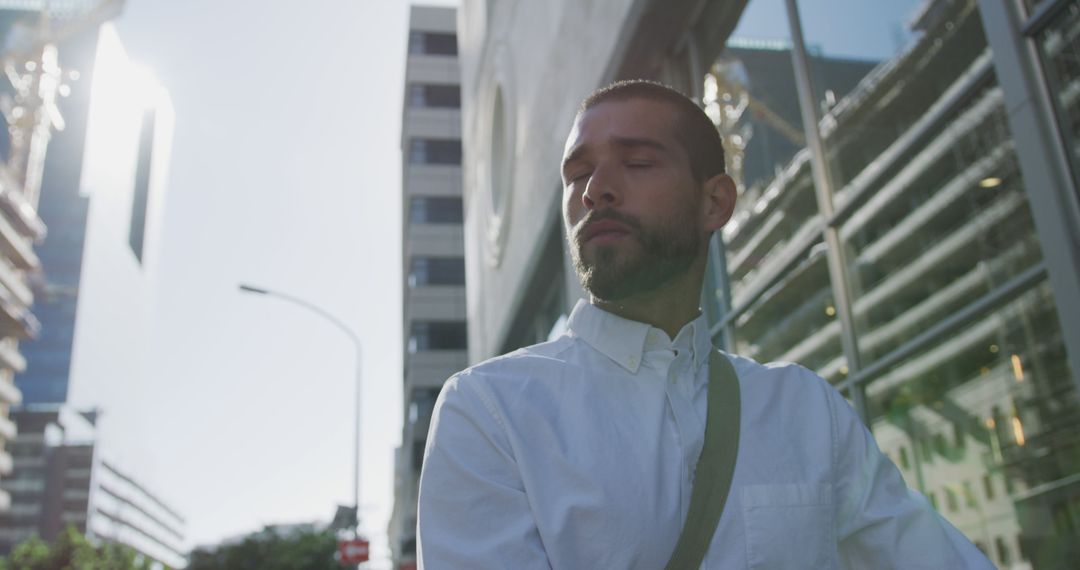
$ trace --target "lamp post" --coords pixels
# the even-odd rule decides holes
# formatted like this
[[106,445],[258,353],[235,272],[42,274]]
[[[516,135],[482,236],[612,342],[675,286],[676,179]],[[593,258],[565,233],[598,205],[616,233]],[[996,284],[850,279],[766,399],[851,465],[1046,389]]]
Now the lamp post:
[[355,442],[354,447],[355,453],[353,491],[353,502],[354,516],[352,522],[353,531],[358,537],[359,527],[360,459],[361,431],[361,344],[358,336],[342,321],[330,313],[302,299],[286,294],[247,284],[239,284],[240,292],[274,297],[303,307],[325,319],[347,335],[355,346],[355,374],[356,378],[355,409]]

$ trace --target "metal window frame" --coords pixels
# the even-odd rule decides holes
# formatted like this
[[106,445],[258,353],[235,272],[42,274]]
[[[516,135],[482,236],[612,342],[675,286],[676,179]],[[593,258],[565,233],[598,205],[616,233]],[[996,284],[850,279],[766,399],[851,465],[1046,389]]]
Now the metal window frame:
[[1037,235],[1041,245],[1048,278],[1053,291],[1067,357],[1070,364],[1075,386],[1080,391],[1080,319],[1075,318],[1080,312],[1080,201],[1070,159],[1065,148],[1054,99],[1050,92],[1034,36],[1046,28],[1061,11],[1074,0],[1048,0],[1025,20],[1019,2],[1006,0],[977,0],[987,40],[993,53],[995,70],[1005,98],[1006,117],[1015,143],[1017,157]]
[[[1050,126],[1056,134],[1063,149],[1072,149],[1077,137],[1065,129],[1061,129],[1059,120],[1065,117],[1064,110],[1060,106],[1057,98],[1051,95],[1050,87],[1051,81],[1050,76],[1054,77],[1055,83],[1059,83],[1053,70],[1046,69],[1045,61],[1037,44],[1038,37],[1060,16],[1062,11],[1076,0],[1049,0],[1043,4],[1021,26],[1021,34],[1027,39],[1028,47],[1034,67],[1033,72],[1040,81],[1037,90],[1041,100],[1051,112],[1052,119]],[[1069,152],[1065,150],[1064,162],[1067,170],[1071,173],[1074,184],[1080,183],[1080,162],[1075,162],[1068,156]]]
[[1030,13],[1021,28],[1021,33],[1025,36],[1031,37],[1043,31],[1068,4],[1075,0],[1046,0],[1046,2],[1036,8],[1034,12]]
[[[849,183],[842,191],[847,197],[827,220],[817,222],[820,227],[799,246],[791,250],[790,257],[770,279],[759,284],[743,303],[737,306],[729,306],[723,317],[713,326],[712,333],[715,338],[725,330],[732,328],[736,319],[744,313],[799,263],[821,239],[824,227],[839,228],[857,210],[860,199],[880,178],[879,174],[860,182],[858,188]],[[908,144],[892,153],[890,162],[879,167],[882,173],[924,142],[929,133],[939,127],[941,123],[965,105],[991,78],[990,68],[979,69],[952,95],[943,95],[943,105],[936,109],[933,119],[922,125],[912,126],[918,130],[908,139]],[[730,280],[726,272],[718,273],[722,281],[716,285],[730,291]],[[731,297],[728,291],[727,299],[730,304]]]
[[1024,293],[1045,281],[1047,274],[1047,267],[1045,261],[1030,267],[961,309],[949,315],[927,330],[883,356],[877,359],[871,364],[836,385],[837,389],[842,391],[857,387],[864,388],[880,374],[957,332],[967,325],[1002,307]]
[[[875,377],[1047,281],[1052,289],[1066,351],[1075,383],[1080,390],[1080,318],[1080,269],[1080,217],[1072,166],[1065,150],[1055,102],[1051,96],[1034,39],[1074,0],[1048,0],[1022,23],[1018,0],[977,0],[999,86],[1003,89],[1007,117],[1037,235],[1043,251],[1043,260],[963,308],[951,314],[926,331],[853,373],[835,387],[854,396],[864,421],[868,420],[864,396],[866,387]],[[810,251],[827,229],[838,229],[857,208],[859,189],[854,189],[836,211],[821,222],[821,230],[794,249],[794,254],[774,276],[759,285],[740,306],[732,307],[722,239],[717,235],[710,253],[710,293],[720,292],[720,317],[711,328],[712,338],[730,349],[736,319],[748,310]],[[939,118],[926,127],[931,129],[960,106],[991,77],[986,69],[971,77],[970,82],[939,110]],[[923,139],[923,135],[913,137],[911,144]]]

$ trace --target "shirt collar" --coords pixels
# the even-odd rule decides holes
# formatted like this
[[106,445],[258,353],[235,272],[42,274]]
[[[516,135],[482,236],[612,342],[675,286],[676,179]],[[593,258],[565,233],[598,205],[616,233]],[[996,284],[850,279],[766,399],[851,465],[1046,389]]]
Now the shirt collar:
[[665,332],[648,324],[623,318],[599,308],[585,300],[578,300],[570,316],[567,326],[570,332],[632,373],[636,373],[647,349],[664,348],[689,349],[696,368],[706,362],[712,346],[709,329],[704,316],[700,315],[681,329],[673,342],[668,338]]

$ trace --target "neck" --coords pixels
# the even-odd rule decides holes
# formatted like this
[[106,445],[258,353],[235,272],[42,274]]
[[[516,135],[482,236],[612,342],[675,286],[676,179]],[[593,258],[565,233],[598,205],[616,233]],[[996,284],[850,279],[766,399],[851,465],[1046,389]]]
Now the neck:
[[696,264],[687,271],[660,287],[653,290],[639,293],[614,301],[606,301],[591,296],[591,303],[599,308],[623,318],[645,323],[664,331],[673,340],[682,328],[700,315],[699,303],[704,272],[704,264]]

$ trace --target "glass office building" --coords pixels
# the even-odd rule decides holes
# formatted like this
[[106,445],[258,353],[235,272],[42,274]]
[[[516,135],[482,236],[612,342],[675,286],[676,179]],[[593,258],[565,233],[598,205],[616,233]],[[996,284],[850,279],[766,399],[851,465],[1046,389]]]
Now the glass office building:
[[61,404],[67,401],[79,293],[89,208],[89,197],[81,193],[80,186],[86,128],[90,104],[90,88],[98,38],[98,27],[90,26],[61,49],[61,65],[79,72],[80,80],[73,85],[69,96],[58,100],[58,106],[65,120],[65,130],[57,133],[52,139],[45,162],[38,212],[48,229],[48,236],[36,246],[42,267],[32,284],[34,288],[34,311],[42,326],[38,335],[20,346],[27,360],[26,369],[15,376],[15,383],[23,393],[23,404]]
[[[588,3],[466,3],[460,14],[465,263],[470,363],[558,334],[572,305],[583,295],[564,254],[558,171],[570,119],[583,96],[615,79],[659,79],[700,101],[726,141],[729,171],[739,184],[740,200],[733,220],[713,239],[703,303],[718,345],[760,361],[793,361],[821,374],[845,395],[910,484],[1003,568],[1069,568],[1080,555],[1080,136],[1080,2],[1069,0],[598,0]],[[458,149],[436,144],[413,150],[418,154],[452,156]]]
[[[820,104],[821,162],[805,147],[775,167],[775,176],[744,181],[739,209],[714,245],[711,287],[716,338],[737,353],[763,361],[794,361],[813,369],[844,392],[910,484],[1002,567],[1062,568],[1080,553],[1080,402],[1077,374],[1077,250],[1076,183],[1080,165],[1080,4],[1069,1],[1028,2],[1015,11],[1007,3],[939,0],[919,4],[910,23],[912,38],[843,97],[819,88],[812,99]],[[736,81],[753,73],[732,74],[730,60],[706,76],[705,104],[724,134],[736,175],[756,130],[741,128],[763,117],[739,114],[746,100],[770,96],[753,83]]]

